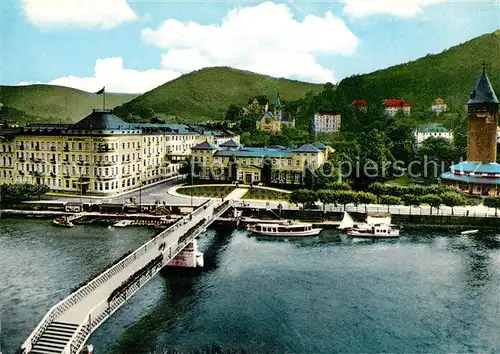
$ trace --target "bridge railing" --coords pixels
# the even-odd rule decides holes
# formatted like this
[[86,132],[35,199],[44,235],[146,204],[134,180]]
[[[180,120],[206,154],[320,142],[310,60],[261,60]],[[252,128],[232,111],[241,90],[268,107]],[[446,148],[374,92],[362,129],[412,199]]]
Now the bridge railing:
[[[156,267],[155,271],[147,272],[138,282],[134,282],[127,290],[123,296],[119,296],[110,303],[106,299],[90,310],[88,320],[81,324],[76,330],[65,349],[65,353],[70,354],[77,354],[92,332],[108,317],[112,314],[125,303],[127,299],[140,289],[142,285],[151,278],[165,265],[172,261],[192,240],[197,235],[204,230],[216,219],[227,210],[226,206],[230,208],[230,201],[227,201],[215,208],[211,217],[207,219],[204,223],[191,232],[192,236],[187,238],[181,242],[176,241],[165,249],[164,253],[169,253],[164,259],[160,267]],[[209,206],[214,203],[204,203],[201,207],[197,209],[198,213],[207,209],[203,206]],[[151,240],[147,244],[155,241]]]
[[[52,307],[38,324],[36,328],[31,333],[21,347],[24,351],[24,353],[28,353],[37,340],[38,340],[49,325],[59,316],[104,283],[131,263],[137,258],[142,255],[147,251],[149,245],[155,241],[152,239],[137,249],[124,259],[108,269],[85,285]],[[196,215],[207,208],[207,206],[213,204],[213,200],[208,200],[199,206],[191,215]],[[158,236],[165,235],[177,228],[184,219],[179,219],[159,235]]]

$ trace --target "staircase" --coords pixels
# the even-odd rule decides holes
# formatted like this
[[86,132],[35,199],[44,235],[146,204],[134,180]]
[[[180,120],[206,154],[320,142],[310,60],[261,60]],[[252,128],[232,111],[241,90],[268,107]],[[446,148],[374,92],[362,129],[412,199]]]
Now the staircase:
[[60,322],[52,322],[44,332],[42,336],[38,340],[32,348],[29,354],[60,354],[74,333],[78,326],[79,325]]

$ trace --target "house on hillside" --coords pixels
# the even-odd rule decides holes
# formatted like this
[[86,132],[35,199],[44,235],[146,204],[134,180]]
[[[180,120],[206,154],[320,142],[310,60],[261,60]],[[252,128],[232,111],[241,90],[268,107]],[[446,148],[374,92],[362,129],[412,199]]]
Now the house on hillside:
[[293,117],[285,116],[282,111],[282,108],[280,100],[279,93],[275,96],[274,103],[274,107],[273,112],[268,111],[268,104],[266,104],[265,109],[267,109],[257,116],[256,121],[256,130],[274,133],[278,134],[281,133],[284,126],[295,127],[295,120]]
[[351,105],[353,108],[366,113],[368,110],[368,105],[367,101],[362,99],[357,99],[359,100],[355,100]]
[[249,99],[246,107],[242,107],[242,111],[243,115],[254,114],[258,114],[262,112],[267,112],[269,108],[269,100],[267,96],[263,95],[257,95],[259,96],[254,96]]
[[413,135],[415,143],[415,148],[418,149],[422,143],[424,141],[430,138],[438,138],[446,140],[450,142],[453,140],[453,132],[446,128],[442,124],[438,123],[429,123],[431,124],[426,124],[418,126],[416,130],[414,131]]
[[442,98],[437,98],[437,99],[433,101],[433,103],[431,107],[431,110],[436,113],[439,114],[448,110],[448,106],[447,105]]
[[341,115],[337,113],[325,114],[316,113],[312,118],[310,124],[310,130],[312,134],[325,133],[336,133],[340,131]]
[[387,115],[394,116],[398,113],[401,112],[403,115],[408,116],[411,114],[411,109],[412,105],[407,102],[402,98],[400,99],[385,99],[383,102],[384,109]]

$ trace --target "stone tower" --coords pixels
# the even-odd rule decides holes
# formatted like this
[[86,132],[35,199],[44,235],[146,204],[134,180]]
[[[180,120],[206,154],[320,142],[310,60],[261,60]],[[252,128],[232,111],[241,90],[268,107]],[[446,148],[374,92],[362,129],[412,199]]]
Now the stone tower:
[[479,77],[467,103],[468,119],[467,161],[476,162],[491,163],[496,162],[497,154],[497,130],[499,114],[499,101],[486,74],[485,64],[483,64],[483,70],[481,76]]

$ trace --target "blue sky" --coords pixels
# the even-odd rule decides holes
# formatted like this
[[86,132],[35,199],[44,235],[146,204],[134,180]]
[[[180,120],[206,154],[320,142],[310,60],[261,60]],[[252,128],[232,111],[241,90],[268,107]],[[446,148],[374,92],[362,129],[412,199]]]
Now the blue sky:
[[180,75],[207,66],[226,65],[271,75],[315,82],[337,81],[352,74],[369,72],[418,58],[429,53],[435,53],[480,35],[500,28],[500,0],[479,1],[407,0],[361,0],[265,2],[105,0],[64,0],[64,6],[62,0],[13,0],[1,2],[1,13],[0,82],[5,85],[33,83],[53,83],[93,91],[105,85],[110,92],[144,92]]

